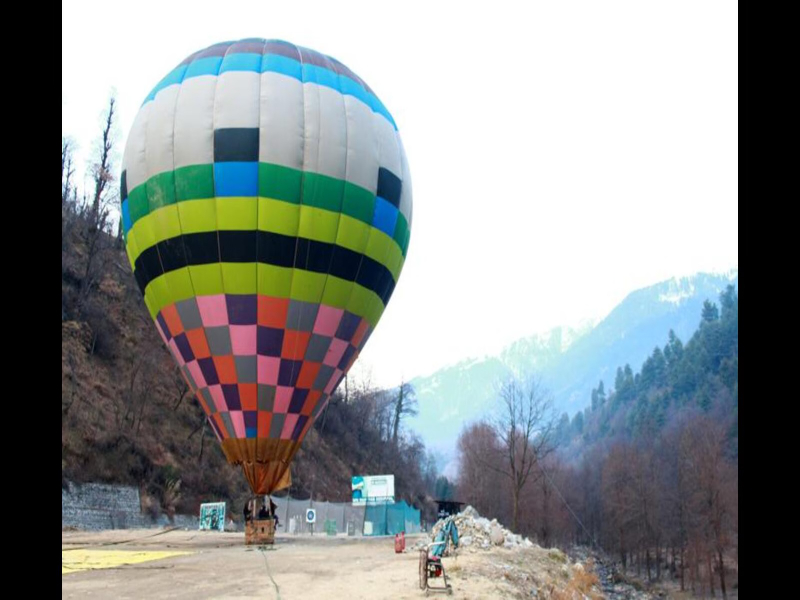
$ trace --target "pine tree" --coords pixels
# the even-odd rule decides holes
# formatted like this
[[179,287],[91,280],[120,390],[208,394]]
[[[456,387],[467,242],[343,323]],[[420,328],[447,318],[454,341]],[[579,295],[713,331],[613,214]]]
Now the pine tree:
[[710,300],[705,300],[703,306],[701,316],[703,323],[708,323],[715,322],[719,320],[719,310],[716,304],[709,301]]

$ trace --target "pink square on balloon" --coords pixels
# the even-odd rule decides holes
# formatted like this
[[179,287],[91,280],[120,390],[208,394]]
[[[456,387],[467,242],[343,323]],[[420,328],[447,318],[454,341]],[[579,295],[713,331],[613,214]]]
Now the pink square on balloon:
[[348,342],[335,338],[334,337],[329,347],[323,362],[326,365],[336,367],[341,359],[348,346]]
[[342,317],[344,310],[330,307],[325,305],[320,305],[314,327],[312,332],[322,335],[333,337],[336,332]]
[[280,365],[280,357],[269,357],[259,355],[257,359],[258,379],[259,384],[277,385]]
[[229,328],[232,345],[233,354],[237,356],[252,356],[256,354],[257,325],[230,325]]
[[219,295],[199,296],[196,298],[203,325],[206,327],[228,325],[228,317],[225,298],[224,294]]
[[284,414],[288,412],[294,388],[285,386],[277,386],[274,407],[274,412]]
[[192,378],[198,387],[198,388],[202,388],[207,386],[205,379],[201,370],[196,360],[188,362],[187,367]]
[[214,402],[217,412],[225,412],[228,410],[227,406],[221,386],[217,384],[218,385],[212,385],[208,388]]
[[281,439],[291,439],[292,434],[296,425],[299,415],[295,413],[286,415],[283,428],[281,435]]
[[235,411],[231,411],[229,414],[234,427],[235,435],[238,438],[245,438],[245,429],[243,415],[242,411],[237,410]]

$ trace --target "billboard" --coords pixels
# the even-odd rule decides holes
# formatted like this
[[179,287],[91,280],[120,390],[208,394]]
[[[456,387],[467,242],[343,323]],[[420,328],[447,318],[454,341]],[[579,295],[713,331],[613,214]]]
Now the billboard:
[[376,476],[355,476],[351,478],[352,500],[352,505],[362,505],[383,502],[394,503],[394,475],[378,475]]
[[226,506],[225,502],[217,503],[203,503],[200,508],[199,527],[200,530],[211,530],[224,531]]

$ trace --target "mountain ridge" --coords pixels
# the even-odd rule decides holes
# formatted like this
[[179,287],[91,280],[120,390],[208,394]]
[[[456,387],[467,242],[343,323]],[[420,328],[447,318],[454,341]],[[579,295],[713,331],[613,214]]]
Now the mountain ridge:
[[552,394],[556,411],[572,414],[589,404],[591,391],[602,378],[610,388],[617,367],[629,363],[635,365],[641,364],[655,347],[664,343],[670,330],[686,341],[699,326],[698,315],[705,299],[714,300],[730,282],[738,288],[738,268],[718,273],[698,273],[689,276],[675,277],[632,291],[602,319],[572,327],[562,326],[515,340],[493,355],[467,358],[410,381],[416,388],[420,414],[409,422],[409,426],[418,432],[428,446],[446,455],[451,455],[463,425],[487,415],[499,382],[513,374],[519,378],[535,372]]

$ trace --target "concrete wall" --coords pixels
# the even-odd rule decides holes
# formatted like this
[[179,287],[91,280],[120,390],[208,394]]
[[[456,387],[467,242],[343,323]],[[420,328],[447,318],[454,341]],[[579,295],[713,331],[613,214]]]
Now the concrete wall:
[[80,485],[69,483],[67,488],[62,490],[62,527],[75,527],[79,529],[92,530],[159,527],[169,525],[190,528],[197,528],[197,517],[185,515],[177,515],[172,523],[164,514],[154,521],[149,515],[142,514],[139,491],[136,487],[100,484],[86,484]]

